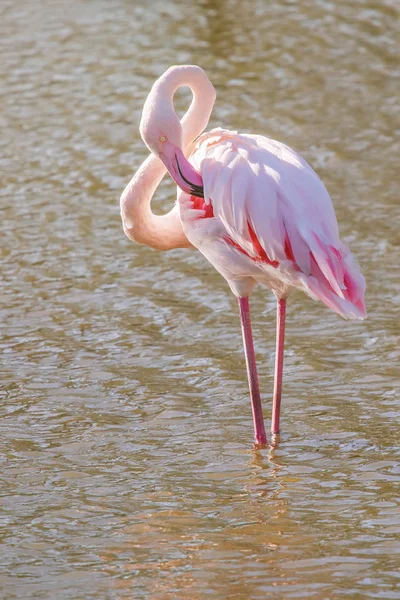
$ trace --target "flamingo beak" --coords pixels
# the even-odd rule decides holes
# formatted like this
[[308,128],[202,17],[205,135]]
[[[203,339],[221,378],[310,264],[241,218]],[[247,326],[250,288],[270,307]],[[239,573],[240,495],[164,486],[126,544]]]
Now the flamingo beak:
[[159,153],[159,157],[165,165],[172,178],[181,190],[193,196],[204,198],[204,194],[203,181],[201,176],[189,162],[184,155],[181,149],[168,141],[163,144],[163,150]]

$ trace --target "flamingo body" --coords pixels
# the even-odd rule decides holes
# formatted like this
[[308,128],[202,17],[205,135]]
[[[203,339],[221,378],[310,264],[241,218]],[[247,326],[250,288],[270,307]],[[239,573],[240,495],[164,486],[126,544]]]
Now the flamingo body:
[[[255,432],[256,443],[263,445],[267,443],[262,412],[249,310],[249,297],[255,284],[260,283],[271,288],[277,299],[277,324],[275,378],[272,415],[272,434],[279,434],[285,324],[287,296],[295,289],[300,289],[345,318],[362,319],[366,317],[364,301],[365,281],[350,251],[340,239],[334,208],[325,186],[307,162],[289,147],[266,137],[217,129],[204,134],[215,100],[215,90],[201,67],[190,65],[170,67],[154,84],[144,106],[140,127],[142,137],[152,154],[140,167],[122,194],[120,204],[124,230],[130,239],[159,250],[195,246],[223,276],[238,299]],[[178,186],[178,204],[166,215],[154,215],[150,208],[151,197],[167,170]],[[173,108],[173,97],[177,89],[187,84],[193,92],[193,101],[180,122]]]
[[345,318],[365,318],[364,294],[365,282],[350,252],[340,239],[332,202],[324,185],[312,168],[295,152],[285,145],[262,136],[244,134],[218,129],[202,135],[197,142],[196,148],[189,160],[200,174],[204,185],[204,201],[183,192],[178,197],[179,210],[184,232],[192,244],[200,250],[228,282],[234,294],[239,297],[248,296],[257,282],[270,287],[278,298],[286,298],[294,288],[301,289],[314,299],[318,299]]

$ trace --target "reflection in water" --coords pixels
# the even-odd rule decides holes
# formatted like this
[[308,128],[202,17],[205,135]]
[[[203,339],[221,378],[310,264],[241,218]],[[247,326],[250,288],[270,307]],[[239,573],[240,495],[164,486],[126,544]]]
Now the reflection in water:
[[[2,322],[1,352],[2,542],[0,585],[7,597],[74,598],[259,598],[398,597],[399,508],[398,389],[398,238],[396,193],[398,142],[394,134],[398,116],[395,32],[397,3],[256,2],[246,11],[234,1],[188,5],[167,1],[147,7],[123,0],[70,3],[68,12],[59,0],[20,4],[5,0],[0,5],[2,168],[1,206]],[[252,427],[236,306],[220,276],[194,251],[184,250],[161,254],[129,243],[122,235],[117,196],[147,153],[137,131],[143,101],[153,81],[169,64],[201,63],[217,86],[218,97],[211,125],[256,132],[287,142],[315,166],[334,200],[342,236],[355,251],[367,278],[369,319],[361,325],[342,321],[323,307],[299,295],[289,302],[283,409],[285,427],[276,448],[256,451],[249,446]],[[267,290],[259,290],[253,299],[254,333],[266,416],[271,412],[275,304]],[[176,191],[168,180],[159,188],[160,211],[170,206]],[[183,111],[188,97],[177,98]]]
[[[282,545],[287,546],[283,533],[290,523],[296,530],[296,523],[291,523],[286,500],[279,497],[285,489],[284,477],[279,477],[280,465],[272,460],[272,452],[268,458],[258,453],[250,455],[249,470],[238,477],[239,488],[233,503],[224,498],[214,497],[212,507],[208,505],[207,494],[200,494],[198,506],[190,508],[183,497],[181,508],[164,508],[160,510],[144,511],[126,520],[126,524],[120,529],[118,542],[108,544],[101,557],[104,562],[104,574],[121,574],[119,565],[122,553],[125,558],[122,571],[140,576],[151,575],[155,568],[161,577],[149,583],[149,593],[167,594],[171,591],[169,577],[174,576],[178,592],[183,598],[194,585],[193,573],[201,574],[201,585],[191,593],[214,586],[219,577],[220,561],[224,560],[226,575],[226,594],[234,594],[238,589],[243,594],[251,594],[252,584],[249,580],[249,574],[254,570],[257,576],[275,579],[282,576],[282,569],[272,554]],[[137,551],[153,553],[155,543],[157,543],[157,554],[163,553],[165,557],[151,562],[137,559]],[[172,495],[152,493],[152,499],[155,505],[161,501],[164,507],[172,500]],[[205,479],[223,481],[221,472],[208,470]],[[117,579],[115,589],[132,589],[125,580]],[[199,516],[208,525],[203,533],[198,531]],[[147,540],[137,544],[137,537]],[[299,537],[303,535],[297,525]],[[241,571],[241,565],[245,567],[245,572]]]

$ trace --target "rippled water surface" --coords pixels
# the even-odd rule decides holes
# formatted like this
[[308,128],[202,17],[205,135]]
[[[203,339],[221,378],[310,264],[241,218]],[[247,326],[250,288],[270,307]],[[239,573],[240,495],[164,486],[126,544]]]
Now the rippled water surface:
[[[399,409],[399,330],[398,107],[397,0],[307,1],[134,2],[126,0],[37,0],[30,2],[0,1],[1,246],[1,526],[0,597],[70,600],[150,598],[156,600],[220,598],[400,598]],[[367,322],[347,322],[300,294],[289,299],[282,438],[278,449],[256,452],[252,447],[253,432],[236,303],[223,280],[195,250],[178,250],[163,254],[130,243],[122,234],[118,204],[120,192],[147,153],[137,133],[141,107],[153,80],[174,62],[202,64],[217,88],[218,97],[211,125],[263,133],[297,148],[320,173],[333,197],[342,235],[357,255],[367,280]],[[274,349],[275,307],[270,291],[258,288],[252,301],[255,338],[266,418],[270,418]],[[159,212],[172,206],[175,187],[165,180],[154,202]],[[189,98],[181,93],[177,103],[183,111]]]

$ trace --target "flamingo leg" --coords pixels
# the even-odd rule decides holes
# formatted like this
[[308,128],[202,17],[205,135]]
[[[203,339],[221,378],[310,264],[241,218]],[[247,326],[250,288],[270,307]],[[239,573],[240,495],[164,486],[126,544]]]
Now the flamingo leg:
[[280,430],[280,409],[281,405],[282,383],[284,348],[285,325],[286,311],[286,299],[281,299],[277,298],[277,320],[276,343],[275,371],[274,388],[272,414],[272,419],[271,430],[272,434],[278,434]]
[[247,371],[252,409],[255,434],[255,440],[256,444],[263,445],[267,444],[267,439],[265,431],[263,415],[259,389],[255,355],[252,333],[249,306],[249,301],[248,297],[239,297],[238,299],[244,347]]

